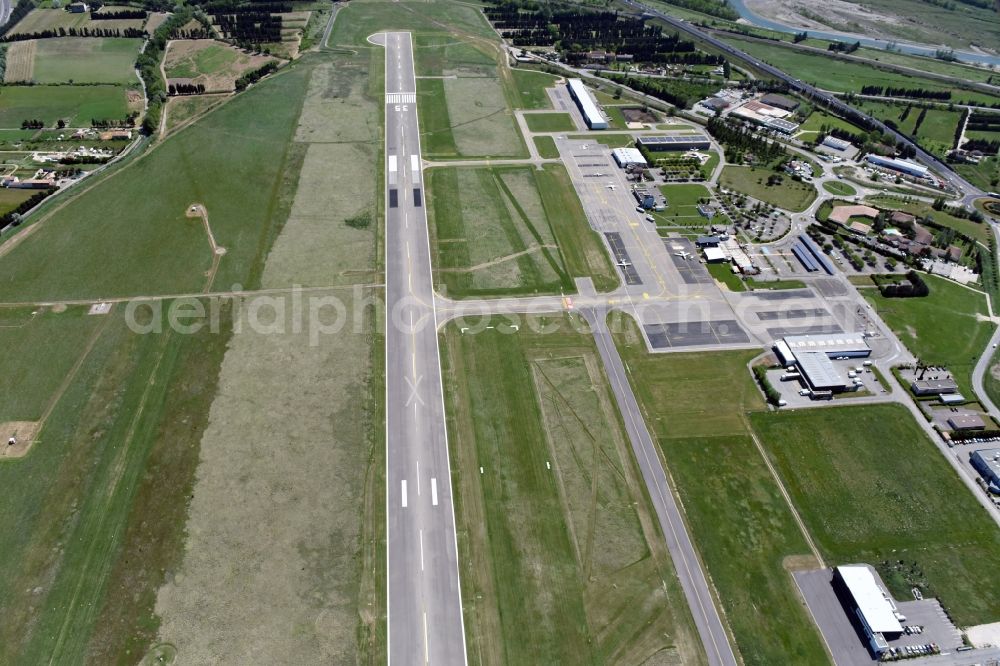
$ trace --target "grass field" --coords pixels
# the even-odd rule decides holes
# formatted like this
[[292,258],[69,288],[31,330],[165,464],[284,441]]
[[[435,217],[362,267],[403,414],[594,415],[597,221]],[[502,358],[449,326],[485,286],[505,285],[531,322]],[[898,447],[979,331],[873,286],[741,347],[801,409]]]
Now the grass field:
[[986,346],[994,327],[991,323],[977,320],[977,314],[987,315],[986,300],[983,294],[936,276],[928,275],[924,277],[930,289],[930,295],[922,298],[884,298],[874,289],[862,290],[862,294],[871,302],[885,322],[916,357],[928,364],[948,366],[959,385],[959,392],[972,397],[971,373],[978,357]]
[[0,128],[20,128],[23,121],[29,119],[40,119],[48,126],[53,126],[58,119],[64,119],[70,127],[81,126],[90,127],[90,119],[106,119],[123,120],[128,114],[124,87],[110,85],[82,86],[11,86],[0,89]]
[[1000,612],[1000,580],[991,574],[992,564],[1000,559],[1000,532],[903,407],[894,404],[816,410],[753,414],[752,423],[774,460],[798,510],[829,564],[865,562],[877,567],[897,599],[911,599],[911,587],[920,587],[925,597],[937,596],[960,627],[994,621]]
[[825,191],[836,196],[845,197],[855,196],[857,194],[857,190],[849,184],[841,181],[828,181],[821,183]]
[[191,79],[197,84],[205,85],[207,91],[230,91],[234,89],[236,80],[246,71],[257,69],[274,59],[265,56],[248,54],[235,47],[219,41],[204,39],[202,40],[174,40],[170,42],[164,61],[164,69],[168,79],[179,78]]
[[544,89],[554,86],[559,77],[543,72],[515,67],[511,72],[513,79],[513,88],[517,90],[518,98],[515,108],[528,109],[547,109],[553,107]]
[[988,157],[983,159],[980,163],[975,165],[969,164],[956,164],[953,168],[964,178],[977,187],[985,191],[990,191],[995,190],[1000,182],[1000,158],[996,157]]
[[[907,112],[907,104],[864,100],[855,103],[858,107],[876,117],[893,123],[903,132],[918,139],[920,145],[929,151],[942,156],[953,147],[956,129],[962,115],[962,111],[933,108],[925,110],[913,106]],[[925,118],[916,126],[921,114]]]
[[567,317],[541,317],[538,323],[560,326],[556,334],[531,333],[529,325],[513,335],[491,330],[463,335],[456,324],[444,328],[442,348],[456,504],[466,630],[470,661],[486,664],[517,663],[643,663],[653,654],[657,664],[705,664],[693,624],[647,497],[591,337],[575,332]]
[[[860,129],[840,118],[826,113],[822,111],[814,111],[799,128],[799,132],[805,132],[820,133],[824,127],[829,129],[838,128],[853,133],[863,133]],[[807,141],[810,137],[805,137]]]
[[3,187],[0,191],[0,215],[4,214],[14,209],[19,205],[31,197],[34,193],[29,190],[12,189]]
[[800,212],[807,209],[817,195],[815,188],[811,184],[793,181],[787,174],[783,174],[783,180],[779,185],[767,186],[767,180],[774,172],[769,169],[753,167],[727,166],[723,168],[719,182],[721,186],[737,191],[779,208],[794,212]]
[[635,138],[628,134],[602,133],[598,134],[571,134],[566,138],[577,140],[588,140],[608,146],[609,148],[626,147],[634,147],[635,143]]
[[[186,208],[196,201],[206,206],[217,243],[227,248],[214,283],[227,290],[235,283],[251,286],[258,281],[265,250],[274,231],[278,187],[305,87],[306,69],[274,76],[274,85],[254,87],[200,122],[164,141],[145,158],[94,185],[89,196],[76,198],[72,206],[57,210],[26,240],[6,255],[0,273],[0,297],[7,301],[79,298],[116,295],[199,292],[205,287],[212,256],[201,221],[186,217]],[[73,272],[46,270],[47,263],[54,260],[75,268]],[[143,201],[143,217],[135,218],[134,203]]]
[[87,84],[92,83],[121,84],[139,84],[133,67],[142,40],[121,38],[106,38],[65,37],[56,39],[31,40],[15,42],[9,47],[8,62],[19,60],[22,52],[28,52],[24,57],[29,60],[27,69],[14,72],[8,67],[5,73],[5,82],[32,81],[42,84],[67,83]]
[[525,119],[529,128],[533,132],[570,132],[576,130],[576,128],[569,113],[563,113],[556,112],[552,113],[547,113],[529,114],[525,115]]
[[555,159],[559,157],[559,152],[552,137],[548,136],[537,136],[533,138],[537,151],[542,158],[551,159]]
[[698,184],[669,184],[660,187],[660,191],[666,196],[668,203],[667,209],[659,214],[660,220],[676,225],[704,227],[709,221],[698,212],[697,206],[702,198],[711,199],[711,194],[705,186]]
[[548,164],[543,171],[522,167],[460,169],[452,168],[431,170],[428,180],[428,206],[433,228],[433,249],[436,281],[440,290],[455,298],[486,295],[552,293],[575,290],[573,277],[593,276],[599,289],[609,290],[618,282],[600,240],[590,228],[564,167]]
[[636,327],[630,321],[615,337],[645,418],[663,452],[665,463],[680,495],[690,531],[718,594],[744,663],[754,666],[780,663],[821,664],[828,662],[819,634],[800,601],[788,567],[813,564],[808,547],[750,435],[744,413],[765,408],[746,365],[756,352],[722,352],[710,354],[649,355]]

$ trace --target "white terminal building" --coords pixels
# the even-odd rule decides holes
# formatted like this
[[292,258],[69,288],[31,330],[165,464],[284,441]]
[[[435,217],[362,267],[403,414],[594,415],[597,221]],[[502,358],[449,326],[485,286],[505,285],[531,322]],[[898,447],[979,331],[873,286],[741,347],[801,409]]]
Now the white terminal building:
[[580,79],[572,78],[568,80],[568,87],[571,96],[578,106],[585,121],[589,128],[594,130],[603,129],[607,129],[608,123],[600,111],[596,103],[588,90]]
[[612,150],[612,155],[618,165],[622,168],[626,168],[634,166],[647,167],[647,162],[640,151],[635,148],[629,148],[621,147]]

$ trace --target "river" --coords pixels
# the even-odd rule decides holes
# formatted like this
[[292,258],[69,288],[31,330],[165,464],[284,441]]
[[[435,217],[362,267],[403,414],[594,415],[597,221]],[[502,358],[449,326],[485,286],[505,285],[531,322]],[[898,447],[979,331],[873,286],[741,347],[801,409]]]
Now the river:
[[[805,31],[810,37],[832,41],[851,43],[860,42],[862,46],[877,49],[884,50],[889,43],[893,44],[898,52],[921,56],[934,57],[940,47],[923,45],[894,40],[881,40],[854,34],[792,27],[758,15],[747,8],[743,0],[728,0],[729,4],[748,22],[758,27],[789,34],[793,34]],[[995,56],[965,51],[953,50],[954,56],[959,61],[983,65],[1000,65],[1000,56]]]

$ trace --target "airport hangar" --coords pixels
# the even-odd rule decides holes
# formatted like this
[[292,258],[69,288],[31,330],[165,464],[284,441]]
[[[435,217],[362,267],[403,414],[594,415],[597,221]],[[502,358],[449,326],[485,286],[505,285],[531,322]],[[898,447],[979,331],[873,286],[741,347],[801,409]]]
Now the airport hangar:
[[589,128],[593,130],[604,129],[608,129],[608,122],[601,113],[592,97],[580,79],[568,79],[568,87],[571,96],[578,106],[583,117]]
[[871,349],[862,333],[838,333],[788,336],[774,342],[772,349],[783,367],[796,366],[805,382],[811,390],[821,395],[825,392],[836,393],[855,388],[853,380],[832,362],[833,359],[854,358],[868,358],[871,354]]
[[873,571],[868,565],[844,565],[835,567],[832,585],[837,596],[847,611],[853,625],[860,630],[867,639],[869,648],[876,659],[889,648],[887,637],[891,640],[898,637],[904,630],[900,621],[901,617],[890,595],[878,584]]

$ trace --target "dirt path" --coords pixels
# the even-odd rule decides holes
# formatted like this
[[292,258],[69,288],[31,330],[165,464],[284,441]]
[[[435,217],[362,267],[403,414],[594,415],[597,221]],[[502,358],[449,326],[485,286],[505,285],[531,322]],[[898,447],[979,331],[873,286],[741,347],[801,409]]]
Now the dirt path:
[[199,217],[202,221],[207,235],[212,255],[212,265],[206,276],[206,283],[202,293],[207,294],[210,290],[218,270],[222,257],[226,252],[226,248],[218,245],[215,238],[209,222],[207,210],[203,204],[197,203],[193,203],[187,208],[186,217],[191,218]]
[[495,259],[471,266],[462,268],[438,268],[436,272],[449,273],[462,273],[475,271],[494,266],[543,249],[548,249],[557,250],[559,246],[550,244],[535,244],[525,249],[512,254],[499,257]]

